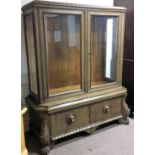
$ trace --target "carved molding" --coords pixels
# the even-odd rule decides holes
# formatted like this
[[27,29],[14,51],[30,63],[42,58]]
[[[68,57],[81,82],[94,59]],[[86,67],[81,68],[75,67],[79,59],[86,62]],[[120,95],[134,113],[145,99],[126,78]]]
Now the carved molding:
[[122,12],[126,12],[126,8],[122,7],[114,7],[116,8],[110,7],[105,7],[98,5],[90,5],[86,4],[88,5],[84,4],[72,3],[54,2],[42,1],[33,1],[23,6],[22,9],[24,11],[29,8],[34,7],[40,7],[38,6],[42,7],[40,6],[44,7],[53,8],[63,7],[72,8],[74,7],[75,9],[78,8],[87,8],[91,9],[90,8],[95,10],[95,9],[99,10],[97,9],[102,9],[103,12],[103,10],[106,11],[111,11],[118,12],[116,11]]

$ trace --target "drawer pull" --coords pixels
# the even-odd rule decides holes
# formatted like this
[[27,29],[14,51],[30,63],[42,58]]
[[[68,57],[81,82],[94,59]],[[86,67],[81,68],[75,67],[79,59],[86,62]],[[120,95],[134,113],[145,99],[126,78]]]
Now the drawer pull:
[[106,105],[104,108],[104,113],[107,113],[111,111],[111,110],[110,106]]
[[68,116],[66,120],[68,124],[71,124],[75,122],[75,115],[71,114],[72,115]]

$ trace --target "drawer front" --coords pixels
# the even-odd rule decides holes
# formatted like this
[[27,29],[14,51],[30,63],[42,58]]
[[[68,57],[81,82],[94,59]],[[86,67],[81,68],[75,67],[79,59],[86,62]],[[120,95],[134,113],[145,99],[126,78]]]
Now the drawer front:
[[98,102],[91,105],[90,106],[90,122],[93,123],[100,121],[103,121],[112,117],[117,116],[121,114],[121,98],[115,98],[117,99],[113,99],[105,101]]
[[51,132],[52,132],[52,136],[56,136],[60,134],[66,133],[72,130],[83,126],[88,124],[89,122],[89,107],[87,106],[83,107],[82,107],[66,111],[57,113],[52,115],[51,118],[52,127]]

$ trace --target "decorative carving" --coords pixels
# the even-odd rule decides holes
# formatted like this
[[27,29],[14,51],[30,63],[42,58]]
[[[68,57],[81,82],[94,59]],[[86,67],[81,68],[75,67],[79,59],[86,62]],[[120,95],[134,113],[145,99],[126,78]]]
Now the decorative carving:
[[47,155],[50,150],[51,146],[50,148],[50,132],[49,123],[48,119],[49,119],[47,115],[44,114],[44,116],[40,118],[41,120],[40,128],[39,139],[41,147],[41,150],[40,151],[42,155]]
[[120,121],[117,121],[121,124],[129,124],[129,120],[128,117],[130,114],[130,109],[128,108],[128,104],[127,106],[125,99],[126,101],[126,97],[123,98],[122,109],[122,118],[118,120]]

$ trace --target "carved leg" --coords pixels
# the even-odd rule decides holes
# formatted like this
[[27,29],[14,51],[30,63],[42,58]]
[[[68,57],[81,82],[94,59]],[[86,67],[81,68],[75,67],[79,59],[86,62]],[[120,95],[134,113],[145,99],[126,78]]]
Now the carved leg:
[[122,108],[122,118],[118,120],[120,121],[117,121],[121,124],[129,124],[129,120],[128,117],[130,114],[130,108],[129,110],[128,106],[125,101],[125,99],[124,97]]
[[49,129],[50,131],[49,127],[48,118],[47,116],[43,116],[45,117],[41,118],[41,122],[40,133],[39,139],[41,146],[41,150],[40,148],[41,155],[47,155],[49,152],[51,148],[50,143],[50,133]]
[[30,131],[29,132],[31,136],[36,136],[35,131],[34,132],[35,128],[34,126],[31,122],[29,126],[30,126]]
[[134,110],[132,109],[130,113],[130,117],[133,118],[134,118]]

